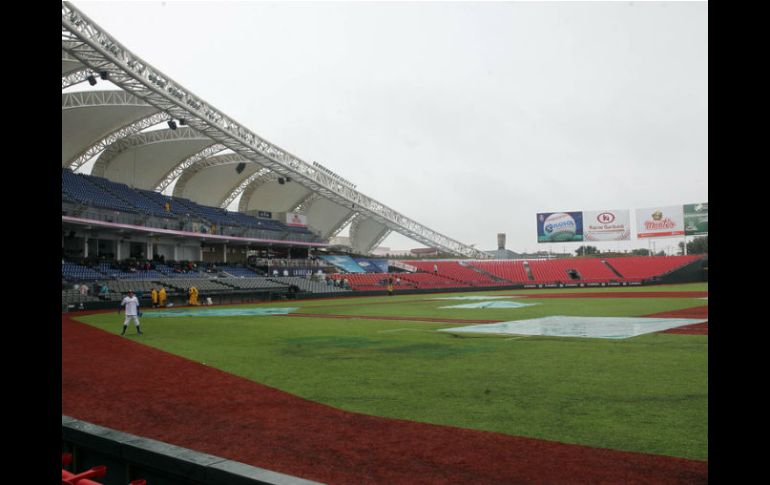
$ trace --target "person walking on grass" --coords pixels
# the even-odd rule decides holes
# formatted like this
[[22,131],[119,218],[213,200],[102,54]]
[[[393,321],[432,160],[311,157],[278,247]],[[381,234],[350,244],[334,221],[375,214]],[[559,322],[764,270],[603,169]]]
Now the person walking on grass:
[[141,316],[141,312],[139,312],[139,301],[132,290],[128,290],[128,296],[124,297],[121,303],[121,308],[117,309],[119,314],[124,306],[125,308],[125,318],[121,335],[124,335],[130,320],[133,319],[135,324],[138,335],[142,335],[143,333],[140,328],[139,316]]

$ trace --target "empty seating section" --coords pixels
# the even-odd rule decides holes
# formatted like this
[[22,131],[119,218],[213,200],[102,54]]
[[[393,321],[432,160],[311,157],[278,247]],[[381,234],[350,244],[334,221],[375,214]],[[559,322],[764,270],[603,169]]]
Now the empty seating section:
[[499,278],[504,279],[513,283],[522,284],[530,281],[524,266],[523,261],[475,261],[469,264],[475,267],[487,272]]
[[137,269],[134,271],[125,271],[119,268],[114,268],[111,263],[99,263],[99,271],[104,275],[112,279],[156,279],[164,276],[164,274],[156,270],[152,270]]
[[696,255],[689,256],[670,256],[648,257],[641,256],[635,257],[611,258],[606,259],[607,263],[620,273],[625,278],[644,279],[663,275],[692,262],[700,258]]
[[235,277],[255,277],[259,276],[256,272],[250,269],[245,267],[231,266],[217,266],[217,271],[224,272]]
[[399,273],[399,276],[403,282],[414,284],[416,288],[424,289],[439,288],[450,288],[470,286],[469,284],[450,279],[439,275],[435,275],[431,273]]
[[528,264],[531,272],[536,282],[565,282],[570,281],[570,278],[566,272],[566,268],[561,265],[555,264],[556,260],[548,261],[538,261],[529,261]]
[[575,269],[578,273],[580,277],[580,281],[591,282],[606,282],[619,280],[618,276],[608,267],[603,263],[603,259],[592,258],[590,259],[577,259],[563,260],[565,269]]
[[[134,189],[140,197],[145,199],[152,203],[155,206],[162,208],[163,213],[172,216],[181,216],[186,214],[184,208],[178,205],[172,203],[172,198],[161,193],[149,190],[138,189]],[[165,205],[168,201],[170,211],[166,211]]]
[[94,269],[78,264],[64,262],[66,263],[62,263],[62,278],[68,281],[89,281],[105,279],[105,275]]
[[[275,231],[283,234],[271,236],[275,239],[286,238],[307,241],[312,240],[316,237],[308,228],[288,226],[276,220],[259,218],[239,212],[232,212],[219,207],[204,206],[188,199],[168,196],[154,191],[132,188],[125,184],[113,182],[105,178],[75,173],[68,169],[62,168],[62,201],[79,203],[88,206],[92,206],[165,218],[178,219],[183,222],[190,216],[217,226],[216,232],[220,233],[223,226],[266,231]],[[168,202],[169,210],[165,210]],[[207,231],[213,229],[208,226]]]
[[67,195],[72,200],[87,205],[112,209],[129,212],[136,212],[136,208],[125,201],[106,191],[102,188],[91,181],[91,177],[80,174],[76,174],[71,171],[66,169],[62,169],[62,193]]
[[140,213],[148,214],[160,217],[173,217],[173,215],[166,212],[162,205],[153,200],[147,198],[143,196],[136,190],[123,183],[116,183],[102,177],[90,176],[88,180],[100,187],[107,193],[111,193],[117,197],[125,201],[136,209]]
[[202,292],[206,291],[223,292],[230,291],[232,287],[222,283],[217,280],[197,278],[179,278],[167,279],[160,279],[159,282],[167,287],[174,288],[178,290],[187,291],[191,287],[195,287]]
[[308,280],[307,278],[297,277],[270,277],[268,279],[277,283],[285,285],[295,285],[305,292],[320,293],[350,292],[350,290],[328,285],[324,282]]
[[[563,259],[543,261],[534,260],[528,262],[531,271],[535,281],[540,283],[545,282],[608,282],[612,280],[617,281],[621,279],[604,265],[600,259],[571,259]],[[574,270],[578,272],[573,277],[568,272],[570,270]]]
[[327,276],[334,280],[341,280],[348,279],[351,289],[359,291],[374,291],[386,289],[387,283],[387,275],[378,273],[351,273],[347,274],[334,274]]
[[208,278],[212,275],[200,272],[196,269],[188,270],[181,267],[174,267],[161,263],[155,263],[155,271],[159,272],[163,276],[169,278]]
[[428,273],[433,273],[435,264],[438,270],[438,275],[453,280],[466,283],[471,286],[494,286],[502,284],[492,279],[488,275],[484,274],[462,265],[456,261],[410,261],[406,263]]
[[257,277],[253,278],[227,278],[220,281],[232,288],[240,290],[256,290],[287,289],[289,284],[280,283],[264,277]]
[[124,281],[119,280],[115,281],[111,281],[107,283],[110,291],[115,293],[124,294],[131,290],[141,295],[148,294],[154,288],[158,291],[161,286],[165,286],[168,293],[169,287],[158,282],[149,280]]
[[82,295],[79,290],[73,289],[62,290],[62,304],[77,304],[85,302],[90,302],[99,301],[98,297],[90,294]]

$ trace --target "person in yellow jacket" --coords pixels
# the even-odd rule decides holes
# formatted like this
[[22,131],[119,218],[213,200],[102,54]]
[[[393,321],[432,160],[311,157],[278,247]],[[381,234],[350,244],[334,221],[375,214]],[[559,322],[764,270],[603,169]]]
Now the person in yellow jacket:
[[193,286],[189,288],[189,305],[198,305],[198,300],[197,302],[198,295],[198,291],[196,287]]
[[158,308],[159,299],[158,298],[158,292],[154,286],[151,290],[151,295],[152,307],[154,308]]
[[161,287],[158,293],[158,299],[159,307],[163,308],[166,304],[166,297],[167,299],[166,291],[164,287]]

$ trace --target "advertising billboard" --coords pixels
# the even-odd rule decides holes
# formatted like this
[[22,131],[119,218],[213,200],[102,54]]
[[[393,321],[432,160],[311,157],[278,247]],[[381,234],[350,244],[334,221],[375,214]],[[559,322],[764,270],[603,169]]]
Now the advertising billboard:
[[576,242],[583,241],[583,216],[582,212],[554,212],[550,213],[537,213],[537,233],[538,243],[559,242]]
[[290,226],[297,227],[307,227],[307,218],[304,214],[294,213],[286,213],[286,224]]
[[660,237],[684,236],[684,217],[683,206],[675,206],[641,209],[636,209],[637,238]]
[[630,240],[631,231],[630,210],[609,210],[587,211],[583,211],[583,219],[584,241],[615,241]]
[[708,234],[708,203],[690,204],[684,204],[684,213],[685,235],[695,235]]

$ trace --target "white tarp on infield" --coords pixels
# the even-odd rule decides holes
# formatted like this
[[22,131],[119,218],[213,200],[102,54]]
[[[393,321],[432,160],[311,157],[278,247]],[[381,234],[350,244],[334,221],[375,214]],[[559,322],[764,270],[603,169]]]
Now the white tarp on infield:
[[620,339],[632,337],[648,333],[663,331],[672,328],[704,322],[708,319],[656,318],[630,317],[585,317],[563,316],[552,316],[542,318],[514,321],[441,329],[439,331],[449,332],[530,335],[597,338]]
[[486,302],[471,303],[438,307],[441,309],[456,309],[458,308],[463,309],[496,308],[518,308],[538,305],[538,303],[524,303],[505,301],[484,301]]
[[442,297],[430,298],[433,300],[486,300],[501,299],[518,298],[518,296],[485,296],[462,296],[446,297]]

